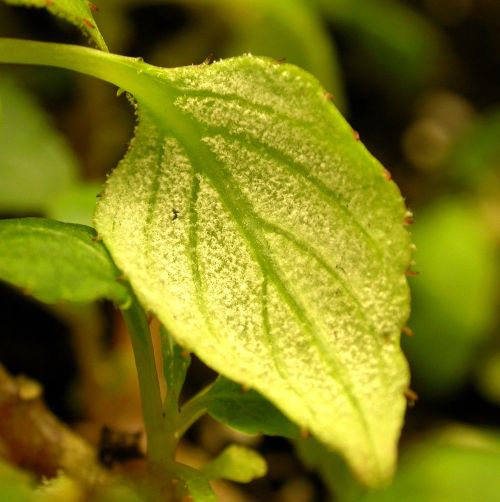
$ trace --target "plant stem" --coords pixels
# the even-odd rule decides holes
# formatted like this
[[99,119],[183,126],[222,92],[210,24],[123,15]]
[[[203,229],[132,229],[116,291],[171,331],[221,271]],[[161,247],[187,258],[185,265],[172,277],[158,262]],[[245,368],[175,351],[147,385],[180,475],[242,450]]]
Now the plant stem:
[[206,413],[208,400],[206,396],[213,386],[213,383],[203,389],[186,403],[182,408],[178,416],[176,425],[175,436],[176,440],[180,439],[193,423]]
[[148,450],[147,454],[149,462],[156,470],[161,469],[170,472],[174,462],[175,448],[176,444],[173,427],[169,431],[164,419],[164,413],[151,336],[146,314],[131,290],[132,302],[130,307],[122,311],[131,338],[138,375],[143,416],[147,438]]

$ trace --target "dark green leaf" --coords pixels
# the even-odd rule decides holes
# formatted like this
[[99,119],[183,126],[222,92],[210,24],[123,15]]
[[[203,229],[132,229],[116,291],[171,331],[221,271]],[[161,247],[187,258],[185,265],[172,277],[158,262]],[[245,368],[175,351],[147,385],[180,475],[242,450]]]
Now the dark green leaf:
[[256,434],[260,433],[271,436],[279,436],[294,438],[299,436],[299,428],[282,414],[278,409],[254,390],[244,390],[242,386],[223,377],[219,377],[213,386],[204,397],[208,414],[217,420],[247,434]]
[[0,220],[0,279],[22,288],[38,299],[47,302],[69,301],[76,302],[89,302],[102,298],[108,298],[123,306],[130,300],[125,285],[117,280],[119,273],[101,242],[96,242],[96,234],[93,229],[80,225],[68,224],[40,218]]

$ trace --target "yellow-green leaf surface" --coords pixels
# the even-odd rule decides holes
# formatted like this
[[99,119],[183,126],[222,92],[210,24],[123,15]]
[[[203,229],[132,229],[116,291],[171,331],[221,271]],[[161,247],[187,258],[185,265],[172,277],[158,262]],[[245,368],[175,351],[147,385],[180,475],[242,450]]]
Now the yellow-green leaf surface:
[[408,382],[407,366],[399,347],[400,330],[408,317],[409,297],[404,273],[409,261],[409,237],[403,226],[405,208],[397,187],[384,176],[383,168],[371,157],[324,94],[318,82],[307,73],[291,65],[280,65],[266,59],[247,56],[208,65],[166,70],[128,61],[116,75],[138,101],[140,123],[128,154],[108,180],[105,192],[97,207],[95,225],[119,267],[126,273],[143,304],[157,315],[179,344],[193,351],[212,368],[231,379],[256,389],[288,416],[332,448],[340,450],[361,479],[370,484],[381,483],[392,474],[405,404],[403,394]]
[[203,467],[200,474],[207,479],[217,479],[221,478],[242,483],[247,483],[266,474],[267,470],[267,465],[265,460],[255,451],[239,445],[230,445],[216,458]]
[[123,306],[130,301],[126,286],[117,281],[118,271],[102,243],[96,241],[95,230],[82,225],[68,224],[40,218],[0,220],[0,279],[24,289],[38,299],[47,302],[69,301],[76,302],[89,302],[103,298],[110,299]]
[[87,0],[2,0],[9,5],[22,6],[47,9],[50,13],[66,20],[80,29],[99,49],[107,51],[107,46],[98,28],[93,16],[93,11],[97,10],[97,6],[93,3]]

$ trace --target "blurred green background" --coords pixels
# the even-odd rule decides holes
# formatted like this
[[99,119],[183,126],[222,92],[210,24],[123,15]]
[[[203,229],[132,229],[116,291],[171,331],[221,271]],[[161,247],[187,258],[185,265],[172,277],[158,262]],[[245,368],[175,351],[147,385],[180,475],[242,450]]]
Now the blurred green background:
[[[408,412],[401,442],[401,466],[393,485],[383,492],[363,494],[336,457],[324,455],[325,462],[318,466],[314,455],[299,446],[299,458],[288,444],[275,440],[264,441],[260,447],[270,463],[270,477],[232,495],[226,500],[312,501],[316,500],[421,501],[500,501],[500,112],[500,1],[487,0],[100,0],[96,19],[112,52],[143,57],[148,62],[163,66],[186,65],[248,52],[295,63],[315,74],[372,153],[390,170],[414,214],[415,276],[409,278],[414,297],[409,325],[415,336],[403,336],[402,344],[412,369],[412,387],[420,397]],[[43,68],[0,67],[2,122],[0,129],[0,212],[2,216],[45,215],[66,221],[90,223],[93,204],[105,176],[124,154],[135,123],[127,100],[105,83],[62,71]],[[121,386],[111,376],[97,378],[75,349],[83,344],[89,354],[104,350],[99,337],[107,339],[104,365],[116,364],[123,376],[123,361],[112,352],[115,329],[108,308],[93,308],[95,341],[66,341],[82,313],[48,312],[2,285],[0,292],[3,337],[0,341],[0,359],[13,373],[24,372],[44,383],[48,404],[61,416],[76,423],[92,415],[74,395],[76,386],[93,379]],[[82,44],[78,31],[42,11],[0,6],[0,35]],[[221,445],[212,438],[223,435],[212,422],[203,422],[190,436],[193,444],[207,451]],[[54,349],[61,355],[56,378],[47,374],[43,358]],[[209,371],[196,363],[191,375],[195,385],[204,383]],[[32,319],[39,332],[59,330],[64,334],[33,336]],[[11,346],[14,333],[20,346]]]

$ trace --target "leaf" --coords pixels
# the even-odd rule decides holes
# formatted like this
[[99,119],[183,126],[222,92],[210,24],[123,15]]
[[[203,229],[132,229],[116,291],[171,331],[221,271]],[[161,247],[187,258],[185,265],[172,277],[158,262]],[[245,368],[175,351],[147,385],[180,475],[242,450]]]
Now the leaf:
[[218,502],[219,500],[213,491],[210,485],[210,482],[204,478],[199,477],[195,477],[186,482],[188,488],[191,496],[194,502]]
[[405,339],[404,347],[410,362],[417,392],[436,397],[451,395],[463,385],[489,335],[496,310],[496,280],[498,268],[494,245],[488,234],[480,212],[472,203],[456,198],[448,198],[436,202],[420,214],[413,229],[413,235],[417,248],[416,259],[419,276],[412,281],[413,303],[411,325],[417,336]]
[[499,436],[488,432],[461,427],[454,431],[444,431],[420,441],[403,453],[399,470],[393,484],[384,491],[367,493],[364,497],[356,499],[360,502],[418,502],[427,501],[432,502],[451,501],[470,502],[474,501],[489,502],[497,502],[500,491],[500,443]]
[[80,225],[68,224],[40,218],[0,220],[0,279],[26,290],[36,298],[42,301],[51,303],[60,301],[89,302],[102,298],[107,298],[122,306],[128,304],[129,298],[125,285],[117,281],[119,273],[101,242],[95,242],[96,236],[94,229]]
[[5,3],[16,6],[22,6],[47,9],[50,13],[64,19],[78,28],[94,43],[96,47],[104,51],[108,50],[105,42],[94,20],[93,13],[97,8],[93,3],[87,0],[3,0]]
[[299,437],[300,432],[297,426],[289,420],[275,407],[254,390],[244,390],[242,386],[223,377],[219,377],[215,383],[203,398],[207,411],[213,418],[242,432],[249,434],[256,434],[260,433],[271,436],[281,436],[291,438]]
[[140,121],[130,151],[107,181],[105,193],[98,203],[95,224],[117,264],[126,273],[144,306],[154,312],[180,345],[195,352],[208,365],[226,377],[254,388],[277,406],[285,415],[343,454],[365,483],[378,484],[393,473],[398,438],[405,406],[403,393],[408,383],[408,368],[399,347],[399,333],[408,315],[408,290],[404,274],[410,258],[409,237],[402,224],[406,212],[398,188],[384,176],[384,170],[355,138],[351,129],[324,96],[324,91],[308,73],[290,65],[278,65],[269,60],[247,56],[210,65],[164,70],[128,60],[122,64],[120,79],[138,100]]
[[52,219],[69,223],[75,223],[90,226],[93,224],[93,215],[97,199],[102,188],[102,183],[88,182],[78,182],[73,185],[51,201],[47,208],[47,216]]
[[171,406],[178,407],[179,398],[186,376],[186,374],[191,362],[191,358],[180,346],[176,344],[174,340],[162,325],[160,328],[161,345],[163,360],[163,371],[167,387],[167,400]]
[[0,123],[0,211],[10,214],[22,212],[44,212],[54,199],[67,190],[76,178],[77,162],[72,152],[61,136],[55,132],[44,112],[31,96],[13,81],[3,77],[0,80],[0,98],[2,102],[2,115]]
[[352,47],[362,49],[366,62],[366,66],[372,74],[380,72],[385,78],[386,86],[398,84],[401,89],[414,91],[439,79],[450,60],[443,34],[415,10],[407,6],[403,2],[392,0],[379,0],[375,3],[371,0],[308,0],[308,3],[316,3],[335,26],[348,40],[350,37]]
[[216,458],[204,466],[201,470],[201,475],[208,479],[225,479],[242,483],[247,483],[266,474],[267,470],[267,466],[265,460],[255,451],[239,445],[230,445]]

